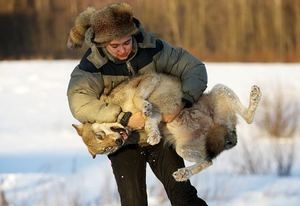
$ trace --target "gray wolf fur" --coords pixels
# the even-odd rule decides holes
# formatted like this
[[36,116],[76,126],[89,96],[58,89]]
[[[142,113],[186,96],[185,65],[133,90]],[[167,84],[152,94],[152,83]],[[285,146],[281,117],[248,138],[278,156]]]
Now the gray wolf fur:
[[[168,76],[164,74],[143,74],[119,85],[112,91],[110,95],[102,98],[106,98],[106,100],[120,105],[124,111],[129,111],[133,112],[142,111],[145,117],[145,128],[146,135],[138,140],[140,144],[156,144],[160,141],[161,133],[166,142],[174,147],[176,151],[182,158],[195,164],[191,166],[179,169],[172,174],[177,181],[185,181],[195,174],[199,172],[212,164],[212,160],[222,152],[235,146],[237,142],[236,127],[238,114],[249,124],[253,122],[254,115],[261,97],[261,93],[259,87],[255,85],[251,87],[249,105],[246,107],[241,103],[238,97],[231,89],[224,85],[220,84],[215,85],[211,91],[204,93],[196,103],[190,108],[183,109],[175,119],[169,123],[161,123],[161,119],[162,114],[170,114],[183,106],[181,102],[182,95],[180,82],[177,78]],[[129,130],[118,123],[87,123],[79,125],[73,125],[93,156],[97,154],[106,154],[114,152],[126,142],[129,134]]]

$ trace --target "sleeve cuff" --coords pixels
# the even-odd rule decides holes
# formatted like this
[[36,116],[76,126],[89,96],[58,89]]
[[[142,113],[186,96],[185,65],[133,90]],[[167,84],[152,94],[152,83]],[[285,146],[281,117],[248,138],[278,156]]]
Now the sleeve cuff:
[[192,106],[194,102],[194,101],[193,97],[189,96],[190,95],[185,94],[182,99],[183,105],[184,103],[184,108],[188,108],[192,107]]
[[192,105],[192,101],[191,103],[189,100],[182,98],[182,101],[184,105],[184,108],[188,108],[192,107],[193,103]]
[[118,122],[123,126],[124,126],[124,127],[128,125],[129,120],[132,115],[132,113],[130,112],[121,112],[121,113],[118,118]]

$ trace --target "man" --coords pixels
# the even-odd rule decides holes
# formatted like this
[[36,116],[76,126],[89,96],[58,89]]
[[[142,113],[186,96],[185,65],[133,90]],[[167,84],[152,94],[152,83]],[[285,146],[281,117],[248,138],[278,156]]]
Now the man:
[[[90,47],[81,59],[80,63],[71,74],[68,90],[68,97],[70,109],[74,117],[81,122],[119,122],[123,125],[135,129],[144,127],[144,120],[141,113],[132,114],[128,111],[121,111],[120,105],[108,104],[99,100],[100,95],[109,95],[110,91],[121,82],[135,75],[147,72],[161,72],[179,77],[182,81],[183,101],[186,107],[190,107],[200,97],[207,86],[207,76],[206,69],[203,63],[181,48],[175,48],[145,31],[138,20],[134,18],[131,7],[125,3],[115,3],[98,10],[89,7],[79,15],[75,21],[75,26],[71,29],[68,41],[68,47],[73,48],[81,47],[84,41]],[[152,146],[127,145],[116,152],[107,156],[111,161],[114,174],[117,184],[122,206],[147,206],[146,181],[146,163],[148,163],[156,176],[163,184],[172,205],[177,206],[201,206],[206,204],[201,198],[197,197],[197,192],[190,182],[176,182],[172,176],[173,172],[184,166],[184,162],[171,147],[164,146],[162,140],[159,144]],[[169,122],[180,112],[164,116],[164,121]]]

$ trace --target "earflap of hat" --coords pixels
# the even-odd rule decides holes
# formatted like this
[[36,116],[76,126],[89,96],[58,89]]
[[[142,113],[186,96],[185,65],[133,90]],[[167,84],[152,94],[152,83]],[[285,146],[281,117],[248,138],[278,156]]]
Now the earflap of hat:
[[91,7],[88,7],[88,8],[79,14],[76,18],[75,23],[71,30],[70,31],[68,39],[67,46],[69,48],[80,48],[82,45],[85,38],[85,35],[86,31],[90,26],[90,20],[92,15],[96,12],[95,8]]
[[90,47],[94,44],[93,41],[95,34],[94,36],[94,31],[92,27],[90,27],[86,30],[85,35],[85,43],[88,44],[86,45]]

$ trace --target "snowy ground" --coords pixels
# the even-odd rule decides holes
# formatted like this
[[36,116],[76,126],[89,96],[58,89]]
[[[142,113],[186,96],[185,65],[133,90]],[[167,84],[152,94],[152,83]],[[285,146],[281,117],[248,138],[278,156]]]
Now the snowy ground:
[[[77,61],[1,61],[0,66],[0,93],[1,97],[0,106],[0,188],[4,193],[9,203],[16,206],[49,205],[118,205],[118,195],[108,159],[104,156],[99,156],[93,161],[88,154],[85,147],[71,126],[75,121],[69,112],[66,95],[67,86],[70,74]],[[299,135],[293,143],[295,150],[295,156],[291,176],[285,177],[278,177],[272,165],[262,172],[255,174],[246,174],[240,170],[246,157],[243,153],[243,143],[252,148],[251,156],[258,155],[258,148],[261,148],[258,163],[263,163],[272,158],[272,153],[267,140],[262,138],[256,124],[246,125],[241,119],[238,126],[239,144],[231,150],[223,153],[214,161],[214,165],[191,179],[192,183],[196,186],[200,196],[207,200],[210,206],[253,206],[295,206],[300,204],[300,146]],[[300,64],[223,64],[207,63],[209,79],[209,90],[215,83],[223,83],[232,88],[239,96],[244,104],[248,103],[248,93],[252,84],[259,85],[265,95],[278,92],[275,85],[282,85],[285,95],[299,100],[300,82]],[[148,168],[148,183],[149,205],[170,205],[166,199],[162,186]]]

